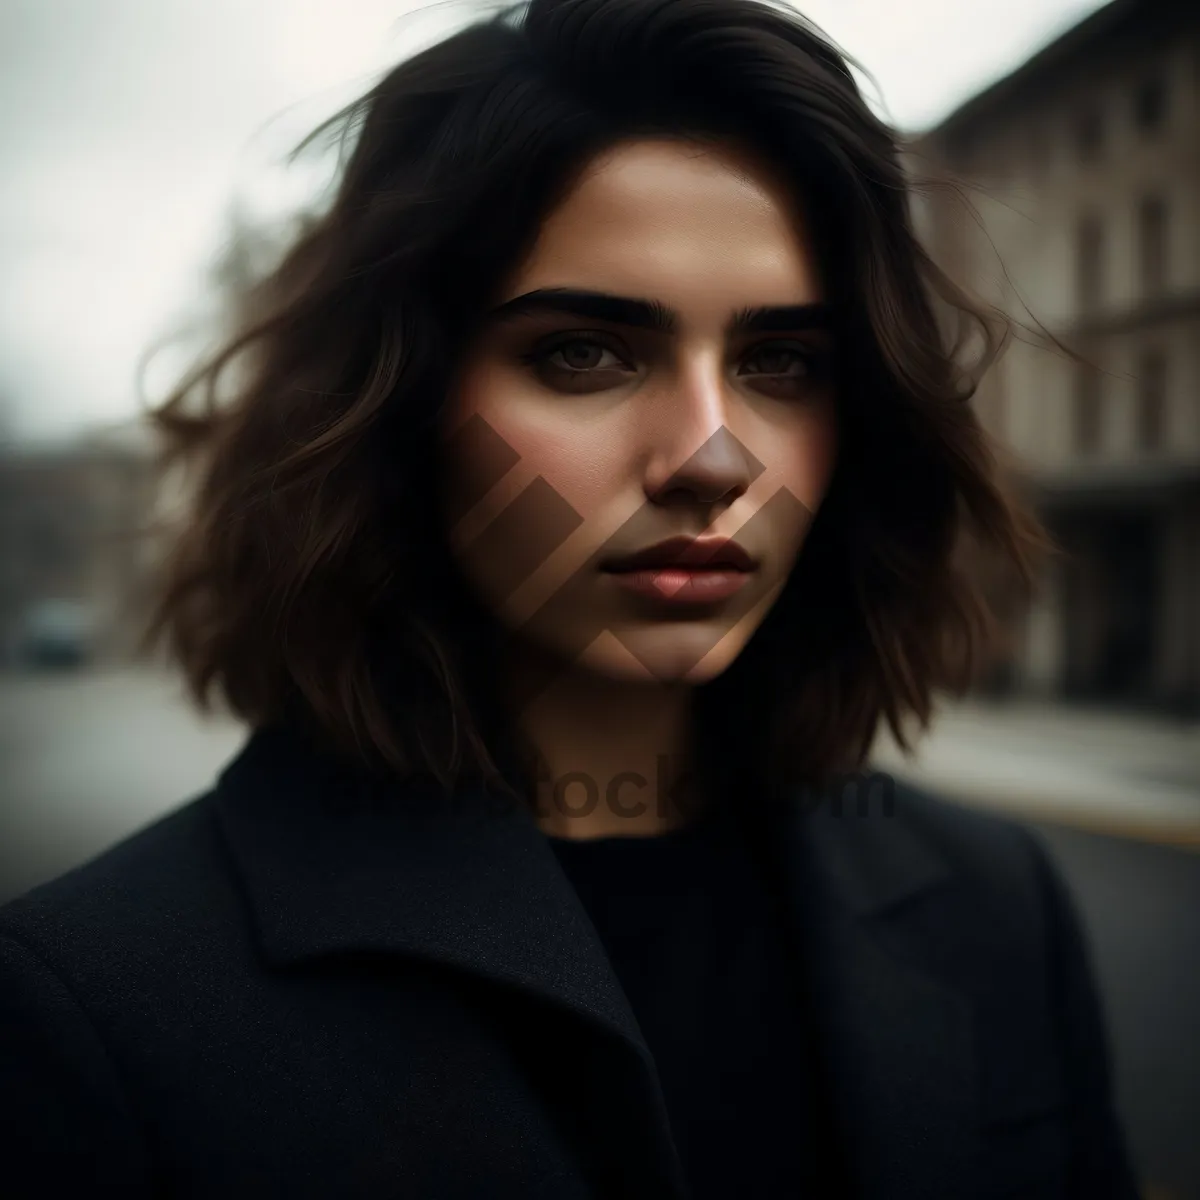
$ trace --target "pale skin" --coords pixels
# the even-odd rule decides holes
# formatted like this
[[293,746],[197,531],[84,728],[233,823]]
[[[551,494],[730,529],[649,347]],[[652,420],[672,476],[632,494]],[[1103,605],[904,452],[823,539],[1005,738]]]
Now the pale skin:
[[[672,330],[635,327],[618,319],[530,306],[489,322],[462,366],[445,431],[449,435],[477,414],[517,453],[515,465],[449,530],[452,549],[469,582],[512,636],[508,680],[514,684],[540,665],[552,664],[552,684],[518,707],[517,724],[546,765],[535,816],[545,833],[561,837],[652,836],[680,825],[691,811],[666,801],[654,787],[665,761],[669,774],[689,771],[691,714],[696,689],[731,666],[776,601],[799,556],[809,525],[829,486],[838,448],[830,333],[817,316],[826,294],[800,206],[768,169],[733,147],[664,139],[623,142],[594,160],[542,226],[535,247],[502,289],[502,303],[548,288],[654,302],[674,314]],[[734,537],[756,560],[750,580],[735,597],[681,612],[630,596],[594,565],[604,548],[625,553],[680,535]],[[583,519],[513,590],[503,546],[480,551],[479,532],[538,476]],[[450,461],[446,487],[451,496],[472,485],[472,461]],[[734,317],[747,309],[787,310],[759,328],[735,329]],[[600,803],[584,804],[586,784],[553,793],[553,782],[573,773],[591,781]],[[512,536],[526,544],[540,532],[526,526]]]

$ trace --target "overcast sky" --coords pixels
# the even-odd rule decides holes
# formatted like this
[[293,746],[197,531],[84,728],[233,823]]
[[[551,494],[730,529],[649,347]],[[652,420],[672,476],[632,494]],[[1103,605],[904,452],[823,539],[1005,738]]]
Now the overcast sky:
[[[433,7],[404,0],[3,0],[0,4],[0,420],[21,438],[53,438],[135,413],[135,367],[140,352],[197,303],[205,268],[219,247],[230,202],[240,199],[258,213],[282,212],[302,199],[314,176],[281,166],[282,154],[324,117],[365,89],[381,70],[470,16],[469,4]],[[879,85],[876,107],[905,130],[929,126],[1097,7],[1096,0],[814,0],[799,7],[874,75]],[[146,377],[150,389],[173,376],[169,357]]]

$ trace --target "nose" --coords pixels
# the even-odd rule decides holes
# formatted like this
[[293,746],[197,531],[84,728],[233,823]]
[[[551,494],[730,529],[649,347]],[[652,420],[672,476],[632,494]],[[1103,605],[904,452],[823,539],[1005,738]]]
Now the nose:
[[747,491],[764,466],[734,432],[731,423],[731,403],[719,371],[695,366],[683,379],[675,381],[651,425],[653,447],[645,481],[646,498],[657,504],[678,503],[709,507],[720,504],[726,507]]

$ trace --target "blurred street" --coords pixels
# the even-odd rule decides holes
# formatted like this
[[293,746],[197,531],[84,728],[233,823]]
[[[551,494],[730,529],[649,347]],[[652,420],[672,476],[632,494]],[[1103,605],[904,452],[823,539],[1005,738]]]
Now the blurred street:
[[1040,821],[1048,821],[1107,834],[1200,849],[1200,719],[1124,714],[1094,708],[1070,707],[1035,701],[1008,700],[989,703],[975,701],[954,704],[938,715],[928,736],[918,742],[913,759],[905,760],[889,737],[880,736],[872,759],[878,767],[960,800]]
[[123,669],[89,673],[0,675],[0,899],[17,894],[91,856],[208,787],[220,766],[235,752],[245,736],[240,726],[228,721],[203,722],[184,702],[181,687],[171,678],[143,670]]
[[[956,801],[1004,810],[1034,826],[1054,854],[1074,893],[1091,940],[1112,1034],[1119,1103],[1143,1177],[1166,1199],[1200,1196],[1200,1145],[1193,1135],[1200,1104],[1200,1044],[1194,1036],[1194,1014],[1200,1011],[1200,781],[1195,724],[1098,715],[1011,704],[958,706],[941,717],[913,763],[902,765],[889,748],[880,746],[875,762]],[[204,723],[191,713],[171,678],[127,668],[97,673],[0,676],[0,900],[13,896],[81,861],[208,787],[219,767],[235,753],[245,734],[225,719]]]

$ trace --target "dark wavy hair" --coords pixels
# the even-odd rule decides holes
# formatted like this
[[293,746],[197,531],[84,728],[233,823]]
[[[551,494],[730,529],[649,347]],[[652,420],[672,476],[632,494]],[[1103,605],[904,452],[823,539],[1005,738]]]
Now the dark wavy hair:
[[[162,560],[142,649],[165,643],[203,709],[216,689],[234,712],[255,727],[295,721],[354,759],[391,773],[431,774],[448,787],[469,774],[509,785],[505,716],[489,687],[488,622],[454,574],[438,510],[439,414],[477,320],[536,239],[541,222],[589,160],[618,141],[660,135],[744,146],[774,166],[802,198],[836,316],[841,457],[794,571],[776,605],[733,666],[697,692],[698,747],[774,784],[818,781],[861,768],[882,719],[904,750],[911,749],[910,717],[927,727],[938,690],[968,691],[1002,633],[995,595],[1031,596],[1048,536],[1022,500],[968,401],[1010,332],[1004,318],[956,288],[914,237],[899,136],[869,110],[841,52],[795,11],[763,0],[533,0],[483,18],[402,63],[300,144],[293,156],[330,131],[356,136],[327,209],[309,219],[238,303],[236,329],[148,415],[163,438],[162,466],[193,468],[185,518]],[[236,358],[241,366],[231,395],[218,396],[219,377]],[[972,331],[980,353],[963,361]]]

